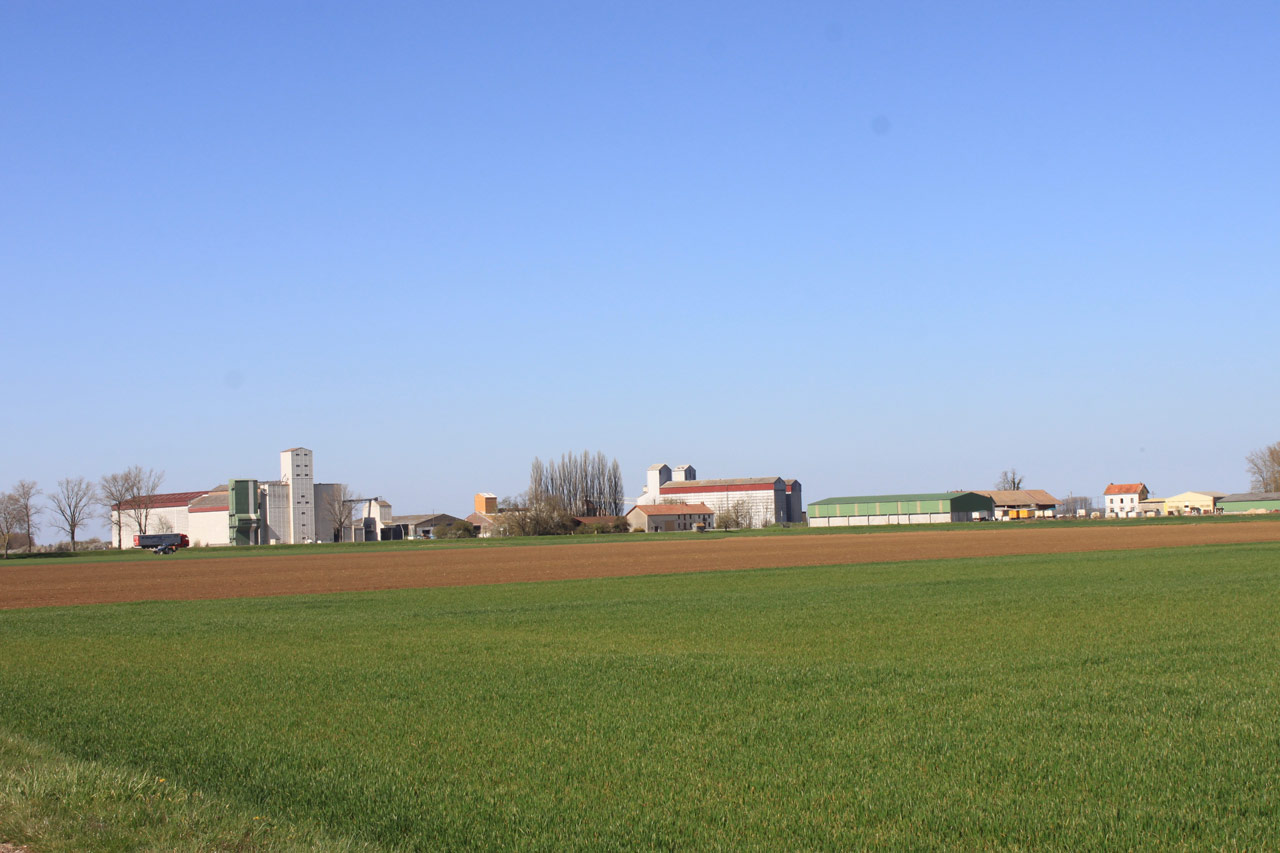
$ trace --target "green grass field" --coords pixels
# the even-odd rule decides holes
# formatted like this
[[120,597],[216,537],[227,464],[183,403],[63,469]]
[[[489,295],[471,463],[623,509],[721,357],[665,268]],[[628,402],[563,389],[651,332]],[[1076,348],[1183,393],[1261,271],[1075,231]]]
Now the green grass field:
[[752,571],[287,598],[133,604],[0,612],[0,840],[34,843],[42,853],[73,850],[808,849],[1276,849],[1280,836],[1280,544]]

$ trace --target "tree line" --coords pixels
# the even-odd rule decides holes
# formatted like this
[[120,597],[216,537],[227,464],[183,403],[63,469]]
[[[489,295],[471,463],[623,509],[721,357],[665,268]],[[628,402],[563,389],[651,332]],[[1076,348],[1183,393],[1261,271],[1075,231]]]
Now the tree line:
[[[602,452],[583,451],[581,455],[566,453],[558,460],[543,461],[536,457],[531,464],[529,486],[524,493],[502,501],[500,507],[500,534],[513,536],[549,535],[573,532],[576,518],[620,517],[626,504],[621,468],[616,458],[609,461]],[[625,522],[612,521],[595,527],[608,530],[625,529]]]
[[[96,518],[104,518],[115,532],[117,549],[122,545],[122,526],[127,517],[139,532],[146,532],[155,498],[164,480],[164,472],[135,465],[121,472],[105,475],[96,483],[83,477],[72,477],[59,480],[56,489],[46,494],[35,481],[21,480],[9,490],[0,493],[0,544],[7,560],[14,540],[22,541],[28,554],[36,547],[36,537],[47,517],[51,526],[69,536],[71,550],[76,551],[78,533]],[[119,505],[120,511],[113,516],[111,508]],[[38,500],[43,496],[48,498],[48,506]]]

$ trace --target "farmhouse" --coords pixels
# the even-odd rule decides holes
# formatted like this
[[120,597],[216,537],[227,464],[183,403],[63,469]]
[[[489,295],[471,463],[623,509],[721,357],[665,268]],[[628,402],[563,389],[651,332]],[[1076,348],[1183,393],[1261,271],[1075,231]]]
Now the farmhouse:
[[672,468],[664,463],[651,465],[647,472],[645,486],[636,506],[659,505],[670,500],[705,504],[714,513],[724,512],[736,504],[743,504],[752,527],[783,523],[797,523],[803,521],[803,506],[800,481],[778,477],[711,479],[698,480],[693,465],[682,465]]
[[894,524],[914,524],[989,520],[994,517],[995,506],[991,497],[975,492],[948,492],[938,493],[858,496],[829,498],[808,505],[808,523],[810,527],[852,526]]
[[1137,517],[1140,512],[1139,503],[1149,498],[1149,492],[1145,484],[1139,483],[1116,484],[1111,482],[1104,492],[1105,510],[1107,517]]
[[692,531],[699,525],[708,528],[712,527],[715,513],[708,505],[699,504],[676,504],[638,505],[625,515],[632,531],[659,532]]
[[975,494],[984,495],[991,498],[994,504],[994,518],[1002,520],[1016,518],[1053,518],[1056,514],[1056,508],[1062,502],[1044,490],[977,490]]
[[1206,515],[1215,513],[1218,500],[1227,497],[1226,493],[1211,491],[1189,491],[1164,499],[1164,512],[1168,515]]
[[1217,504],[1223,513],[1251,513],[1280,512],[1280,492],[1253,492],[1247,493],[1230,494],[1218,499]]

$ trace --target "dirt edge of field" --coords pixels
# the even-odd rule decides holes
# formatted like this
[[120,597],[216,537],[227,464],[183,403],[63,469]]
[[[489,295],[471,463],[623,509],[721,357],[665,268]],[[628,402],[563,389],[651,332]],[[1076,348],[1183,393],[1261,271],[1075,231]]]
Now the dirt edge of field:
[[48,567],[25,561],[16,567],[0,566],[0,609],[163,600],[196,600],[635,576],[639,575],[919,560],[1162,548],[1280,541],[1280,524],[1243,523],[1228,525],[1205,525],[1057,528],[1011,527],[1006,530],[967,530],[888,532],[865,535],[796,536],[702,539],[692,533],[687,541],[624,542],[583,545],[516,546],[499,549],[463,549],[198,559],[103,562]]

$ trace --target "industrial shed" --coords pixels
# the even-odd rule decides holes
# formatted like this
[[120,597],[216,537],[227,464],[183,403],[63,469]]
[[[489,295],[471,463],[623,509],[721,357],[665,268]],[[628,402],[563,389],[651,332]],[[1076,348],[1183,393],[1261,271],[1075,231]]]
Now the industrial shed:
[[1256,513],[1280,511],[1280,492],[1255,492],[1232,494],[1218,499],[1217,505],[1222,513]]
[[895,524],[918,524],[990,520],[994,514],[994,502],[990,497],[976,492],[948,492],[938,493],[833,497],[808,505],[808,523],[810,527],[853,526]]
[[1226,497],[1226,493],[1214,491],[1189,491],[1165,499],[1164,511],[1166,515],[1209,515],[1214,514],[1217,508],[1217,501]]
[[1056,507],[1062,502],[1044,490],[1034,489],[1032,490],[976,490],[976,494],[984,495],[991,498],[994,504],[994,517],[998,519],[1033,518],[1053,518],[1056,514]]

